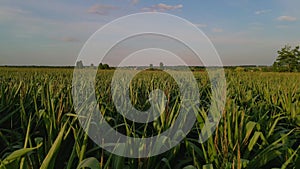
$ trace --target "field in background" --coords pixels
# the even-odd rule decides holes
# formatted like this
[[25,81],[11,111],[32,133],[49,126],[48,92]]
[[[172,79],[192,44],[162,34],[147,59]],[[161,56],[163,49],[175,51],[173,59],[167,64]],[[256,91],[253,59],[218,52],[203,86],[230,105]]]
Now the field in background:
[[[92,142],[79,125],[77,117],[72,106],[72,69],[56,68],[0,68],[0,168],[71,168],[93,166],[100,168],[141,168],[145,169],[166,168],[224,168],[296,168],[300,166],[300,73],[274,73],[252,72],[241,72],[226,70],[227,86],[227,96],[226,107],[217,129],[211,138],[201,145],[198,141],[198,136],[206,115],[210,100],[210,82],[205,72],[193,72],[199,85],[201,97],[201,105],[197,110],[198,114],[197,121],[188,136],[180,144],[169,151],[160,155],[149,158],[137,159],[126,158],[113,155],[102,149]],[[113,70],[99,70],[96,84],[97,88],[96,93],[101,111],[110,125],[119,131],[131,137],[148,137],[161,132],[169,128],[178,112],[179,101],[178,88],[171,77],[161,71],[143,71],[133,81],[130,89],[131,102],[137,109],[144,110],[148,107],[147,97],[151,90],[158,88],[164,90],[168,100],[168,104],[163,115],[151,124],[135,124],[123,118],[115,109],[110,96],[110,82],[113,75]]]

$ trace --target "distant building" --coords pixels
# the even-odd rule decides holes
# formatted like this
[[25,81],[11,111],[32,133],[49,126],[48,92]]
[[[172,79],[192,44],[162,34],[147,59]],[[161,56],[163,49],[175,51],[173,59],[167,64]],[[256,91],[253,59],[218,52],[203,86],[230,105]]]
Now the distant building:
[[82,69],[84,66],[83,67],[83,63],[80,59],[80,61],[77,61],[76,66],[76,68]]

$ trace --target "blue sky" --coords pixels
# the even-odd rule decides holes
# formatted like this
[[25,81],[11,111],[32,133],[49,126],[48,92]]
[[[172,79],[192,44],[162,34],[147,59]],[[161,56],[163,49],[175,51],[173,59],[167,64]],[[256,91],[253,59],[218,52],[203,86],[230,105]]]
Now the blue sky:
[[167,0],[163,1],[157,0],[68,0],[64,1],[56,0],[46,2],[46,1],[29,0],[25,1],[7,0],[1,0],[0,5],[0,65],[74,65],[79,52],[86,41],[92,34],[102,26],[107,23],[122,16],[139,12],[163,12],[173,14],[188,20],[196,25],[208,36],[215,46],[222,60],[225,65],[246,65],[250,64],[263,65],[271,65],[276,57],[276,51],[286,44],[294,46],[300,44],[300,1],[296,0],[221,0],[212,1],[192,0]]

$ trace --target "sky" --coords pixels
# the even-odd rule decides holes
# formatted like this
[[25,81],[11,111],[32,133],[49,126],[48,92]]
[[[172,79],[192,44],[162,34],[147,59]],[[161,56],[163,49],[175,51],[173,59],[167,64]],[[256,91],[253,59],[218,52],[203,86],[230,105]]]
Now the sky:
[[192,0],[77,0],[67,0],[63,1],[59,0],[46,1],[30,0],[23,1],[11,0],[0,0],[0,65],[74,65],[80,51],[90,36],[100,28],[106,24],[120,17],[141,12],[162,12],[178,16],[191,22],[204,32],[214,45],[224,65],[271,65],[274,61],[277,55],[277,51],[287,44],[295,46],[300,44],[300,0],[218,0],[214,1]]

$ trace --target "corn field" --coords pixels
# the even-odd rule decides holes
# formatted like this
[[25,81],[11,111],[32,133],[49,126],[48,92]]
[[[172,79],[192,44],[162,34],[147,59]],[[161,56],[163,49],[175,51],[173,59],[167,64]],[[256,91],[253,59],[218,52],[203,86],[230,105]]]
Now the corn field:
[[[72,95],[72,81],[73,69],[61,68],[3,68],[0,71],[0,169],[33,169],[37,168],[50,169],[76,168],[109,169],[183,169],[197,169],[266,168],[300,168],[300,73],[292,73],[237,72],[226,70],[227,90],[227,97],[224,111],[216,130],[206,142],[199,143],[200,130],[203,126],[210,102],[211,91],[209,78],[205,72],[193,72],[199,87],[201,105],[197,109],[197,117],[196,122],[186,138],[173,148],[162,154],[147,158],[127,158],[111,154],[94,143],[84,131],[78,121],[78,116],[74,111]],[[118,113],[112,101],[110,85],[114,70],[98,70],[95,91],[100,111],[104,116],[106,121],[116,130],[130,137],[149,137],[157,134],[169,128],[177,115],[180,102],[178,88],[174,80],[169,75],[162,71],[142,71],[132,81],[130,87],[130,100],[136,109],[145,110],[149,108],[148,96],[154,88],[163,90],[168,101],[163,114],[153,122],[145,124],[131,122]]]

